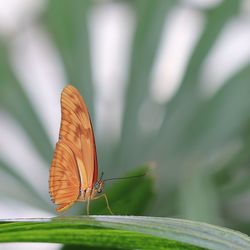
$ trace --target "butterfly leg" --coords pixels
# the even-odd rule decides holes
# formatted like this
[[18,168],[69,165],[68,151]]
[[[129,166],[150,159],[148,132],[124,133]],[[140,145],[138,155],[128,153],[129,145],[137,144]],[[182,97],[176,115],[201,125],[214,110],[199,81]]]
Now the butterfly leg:
[[90,199],[87,199],[87,216],[89,216],[89,211],[90,203]]
[[101,194],[101,195],[94,198],[93,199],[93,200],[98,199],[102,197],[104,197],[106,202],[107,208],[109,211],[111,215],[115,215],[114,214],[111,209],[109,205],[108,199],[106,194],[104,193],[105,194]]

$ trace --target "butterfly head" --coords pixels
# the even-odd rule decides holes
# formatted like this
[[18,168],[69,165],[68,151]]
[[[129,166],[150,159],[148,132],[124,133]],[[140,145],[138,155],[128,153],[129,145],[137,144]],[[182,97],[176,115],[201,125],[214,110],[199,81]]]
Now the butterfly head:
[[101,193],[104,187],[104,181],[102,179],[103,175],[103,171],[102,173],[99,180],[97,181],[96,182],[94,186],[94,188],[98,191],[96,192]]

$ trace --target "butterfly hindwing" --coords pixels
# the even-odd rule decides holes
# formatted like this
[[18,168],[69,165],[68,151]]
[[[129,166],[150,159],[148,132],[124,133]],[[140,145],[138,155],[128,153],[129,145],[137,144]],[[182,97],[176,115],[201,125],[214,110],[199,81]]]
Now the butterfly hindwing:
[[56,147],[50,170],[50,183],[49,181],[50,189],[50,194],[52,199],[57,206],[57,211],[61,211],[66,209],[77,200],[79,193],[80,184],[79,177],[79,173],[77,167],[76,161],[74,157],[73,153],[68,145],[60,141],[56,144]]

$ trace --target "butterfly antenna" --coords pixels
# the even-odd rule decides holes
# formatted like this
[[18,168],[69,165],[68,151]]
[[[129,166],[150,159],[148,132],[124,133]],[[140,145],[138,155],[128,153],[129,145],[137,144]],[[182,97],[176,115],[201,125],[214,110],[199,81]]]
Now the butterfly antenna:
[[127,177],[123,177],[113,178],[106,179],[103,181],[117,180],[123,180],[136,178],[143,177],[147,174],[143,174],[141,175]]

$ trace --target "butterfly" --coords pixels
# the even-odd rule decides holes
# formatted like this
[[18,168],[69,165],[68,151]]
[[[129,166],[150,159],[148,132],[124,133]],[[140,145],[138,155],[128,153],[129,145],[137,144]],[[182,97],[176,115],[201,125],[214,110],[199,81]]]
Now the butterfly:
[[63,90],[61,96],[61,123],[58,142],[56,144],[54,155],[51,163],[49,181],[49,191],[52,201],[55,203],[57,212],[61,212],[66,210],[72,206],[75,202],[80,201],[87,202],[87,214],[89,214],[89,205],[90,201],[101,197],[105,198],[108,210],[112,214],[106,193],[96,196],[96,195],[102,192],[104,186],[103,173],[98,180],[98,165],[96,147],[94,134],[90,116],[86,105],[78,90],[74,87],[68,84]]

